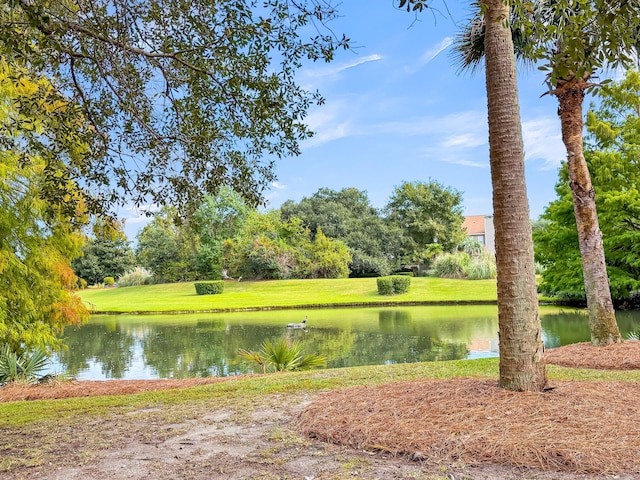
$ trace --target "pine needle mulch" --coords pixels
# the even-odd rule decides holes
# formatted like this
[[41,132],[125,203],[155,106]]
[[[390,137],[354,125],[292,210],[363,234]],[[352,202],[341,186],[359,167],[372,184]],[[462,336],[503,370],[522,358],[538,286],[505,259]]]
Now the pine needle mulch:
[[546,350],[545,355],[545,361],[548,363],[566,367],[613,370],[635,370],[640,369],[640,341],[633,341],[629,340],[618,343],[611,344],[607,346],[597,347],[593,346],[589,343],[580,343],[568,345],[562,347]]
[[[436,463],[462,461],[466,463],[493,463],[576,473],[640,474],[640,410],[637,403],[640,396],[640,384],[620,382],[554,382],[552,390],[544,393],[514,393],[499,388],[494,380],[458,379],[445,380],[421,380],[394,383],[372,387],[358,387],[326,394],[311,404],[299,418],[299,428],[304,434],[326,441],[364,449],[384,451]],[[640,369],[640,342],[627,341],[603,347],[594,347],[588,342],[547,350],[544,357],[547,363],[576,368],[624,370]]]
[[640,387],[639,382],[593,382],[571,381],[554,382],[553,389],[544,393],[516,393],[499,388],[495,380],[455,378],[447,380],[417,380],[366,387],[356,387],[328,393],[317,398],[300,416],[298,426],[302,433],[320,440],[367,450],[382,451],[436,464],[463,462],[470,465],[488,463],[579,473],[620,474],[640,474],[640,410],[638,406]]

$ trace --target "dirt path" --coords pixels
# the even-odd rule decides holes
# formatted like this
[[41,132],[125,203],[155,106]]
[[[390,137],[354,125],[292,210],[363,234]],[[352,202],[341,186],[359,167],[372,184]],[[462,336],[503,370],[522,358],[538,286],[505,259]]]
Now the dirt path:
[[[564,474],[493,465],[433,465],[371,451],[356,450],[310,440],[297,433],[296,422],[301,411],[314,399],[315,395],[272,395],[251,406],[241,405],[211,410],[212,404],[199,406],[190,411],[182,407],[170,412],[160,409],[137,410],[122,415],[76,423],[60,424],[55,432],[36,431],[22,432],[18,429],[3,432],[3,445],[0,454],[17,454],[17,448],[22,451],[25,464],[0,473],[0,479],[102,480],[165,479],[203,479],[321,480],[355,479],[494,480],[562,480],[609,479],[613,477]],[[33,451],[33,434],[40,439],[38,449]],[[630,480],[634,477],[617,476],[618,480]]]

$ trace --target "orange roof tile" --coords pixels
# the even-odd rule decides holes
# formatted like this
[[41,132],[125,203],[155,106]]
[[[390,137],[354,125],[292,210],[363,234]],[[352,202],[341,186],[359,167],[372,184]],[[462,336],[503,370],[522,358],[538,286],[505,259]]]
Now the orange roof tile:
[[485,234],[485,215],[477,215],[475,216],[467,216],[462,224],[462,228],[467,230],[467,234],[472,235]]

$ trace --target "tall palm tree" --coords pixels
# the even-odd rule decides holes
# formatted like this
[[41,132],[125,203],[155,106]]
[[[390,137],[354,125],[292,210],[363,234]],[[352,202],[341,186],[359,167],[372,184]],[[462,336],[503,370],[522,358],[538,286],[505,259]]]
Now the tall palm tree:
[[510,30],[505,21],[509,14],[509,7],[500,0],[482,0],[481,5],[486,25],[483,46],[486,57],[486,83],[488,102],[489,136],[495,232],[500,354],[500,387],[518,391],[540,391],[545,387],[546,379],[536,285],[532,236],[524,172],[524,153],[517,91],[514,49]]
[[[591,340],[594,345],[605,345],[621,341],[610,292],[601,233],[598,222],[594,191],[583,151],[583,125],[582,106],[586,90],[594,86],[589,80],[605,58],[617,61],[626,57],[619,53],[637,44],[636,26],[628,31],[629,38],[613,41],[614,49],[597,41],[604,42],[619,34],[607,24],[603,29],[601,24],[616,19],[615,15],[606,18],[592,5],[562,10],[556,4],[562,3],[538,1],[536,10],[529,11],[534,15],[535,28],[520,28],[527,22],[511,11],[512,36],[517,56],[530,63],[541,57],[547,59],[549,92],[558,99],[563,141],[567,151],[567,160],[581,255],[585,288],[590,320]],[[461,69],[476,69],[485,55],[484,40],[486,33],[486,13],[484,17],[475,17],[457,38],[454,50]],[[588,29],[595,29],[598,34],[589,33]],[[623,17],[620,22],[629,22]],[[580,45],[581,50],[575,48]]]

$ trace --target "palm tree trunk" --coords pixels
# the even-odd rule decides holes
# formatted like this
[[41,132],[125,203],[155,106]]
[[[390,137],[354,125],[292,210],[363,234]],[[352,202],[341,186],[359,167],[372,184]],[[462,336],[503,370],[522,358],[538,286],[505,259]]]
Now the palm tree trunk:
[[486,23],[485,48],[486,58],[486,84],[488,100],[489,135],[495,230],[500,354],[500,387],[517,391],[542,391],[546,384],[546,372],[543,355],[544,350],[541,331],[535,274],[532,235],[524,172],[524,155],[517,90],[515,62],[511,31],[506,24],[509,14],[509,7],[500,0],[483,0]]
[[586,79],[575,79],[559,84],[555,94],[558,99],[563,141],[567,149],[568,167],[583,270],[584,281],[589,315],[592,345],[601,346],[621,341],[610,292],[601,232],[599,226],[595,201],[595,193],[591,181],[583,150],[583,127],[582,108],[584,92],[587,87]]

